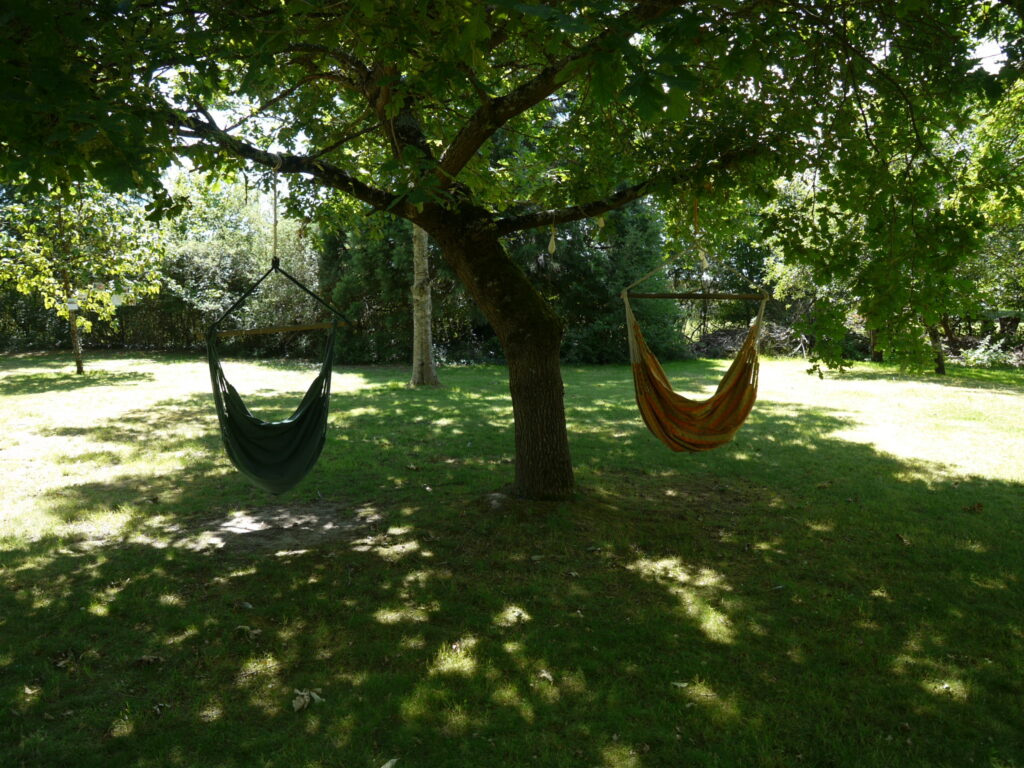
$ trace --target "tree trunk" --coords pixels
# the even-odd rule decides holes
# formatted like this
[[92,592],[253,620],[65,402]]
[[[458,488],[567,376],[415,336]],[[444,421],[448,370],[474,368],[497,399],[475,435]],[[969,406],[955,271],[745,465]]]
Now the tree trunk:
[[413,256],[413,283],[411,292],[413,309],[413,353],[411,379],[409,383],[411,387],[440,385],[434,361],[431,324],[432,312],[431,291],[429,271],[427,232],[417,225],[413,224],[412,248]]
[[559,354],[563,328],[560,320],[548,304],[533,287],[523,271],[510,260],[498,238],[488,226],[487,214],[468,207],[469,211],[439,213],[423,222],[442,253],[494,329],[507,359],[515,427],[515,472],[512,495],[532,499],[566,499],[574,493],[574,482],[564,408],[564,389],[561,377]]
[[76,368],[76,374],[84,374],[84,366],[81,339],[77,324],[77,312],[74,310],[69,310],[69,318],[71,342],[72,350]]
[[884,357],[883,352],[877,345],[878,331],[875,329],[869,329],[868,333],[869,343],[870,360],[873,362],[884,362]]
[[[76,374],[80,375],[84,374],[84,365],[80,334],[77,323],[77,311],[69,308],[68,315],[71,344],[76,368]],[[64,270],[62,277],[64,292],[64,301],[68,302],[72,297],[72,291],[70,279],[68,273]],[[59,242],[63,243],[63,220],[62,216],[63,208],[60,208],[60,213],[58,234]]]
[[928,337],[934,355],[935,369],[935,373],[941,375],[946,375],[944,353],[942,347],[938,326],[930,325],[927,328]]
[[1000,336],[1004,338],[1011,338],[1016,335],[1020,325],[1021,319],[1018,317],[1002,317],[998,319]]
[[950,315],[947,314],[942,316],[941,321],[942,328],[947,341],[951,345],[955,343],[956,339],[956,327]]

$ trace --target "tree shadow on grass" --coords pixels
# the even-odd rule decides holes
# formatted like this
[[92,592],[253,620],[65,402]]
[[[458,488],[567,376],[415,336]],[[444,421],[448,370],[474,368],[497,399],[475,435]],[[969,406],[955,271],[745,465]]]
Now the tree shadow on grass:
[[93,371],[80,375],[69,373],[37,372],[26,374],[10,374],[0,377],[0,396],[10,396],[40,394],[57,390],[70,391],[93,387],[132,385],[154,380],[152,373],[136,371]]
[[[138,518],[130,536],[104,542],[38,541],[13,547],[0,556],[1,612],[6,647],[0,648],[0,699],[8,712],[0,760],[5,765],[292,765],[423,766],[767,766],[1016,765],[1022,757],[1018,717],[1024,686],[1019,486],[983,479],[949,479],[927,464],[904,462],[834,436],[848,421],[826,410],[763,401],[735,443],[715,453],[682,456],[666,451],[638,425],[629,382],[570,385],[573,440],[586,495],[568,504],[531,504],[482,494],[510,477],[508,420],[503,381],[469,377],[443,391],[384,386],[335,398],[331,437],[317,474],[282,500],[235,498],[221,513],[263,505],[306,505],[318,488],[344,519],[373,504],[376,522],[306,553],[249,547],[250,531],[226,529],[220,548],[187,547],[160,527],[217,506],[221,487],[242,487],[220,467],[190,463],[159,522]],[[161,421],[149,411],[118,420],[128,437]],[[188,439],[152,432],[160,451],[182,450]],[[161,404],[164,410],[199,414],[195,399]],[[285,404],[255,397],[267,409]]]

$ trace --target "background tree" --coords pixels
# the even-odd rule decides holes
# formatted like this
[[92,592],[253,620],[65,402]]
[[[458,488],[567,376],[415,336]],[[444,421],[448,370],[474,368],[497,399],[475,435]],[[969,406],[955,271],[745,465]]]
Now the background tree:
[[1018,81],[994,107],[983,114],[972,138],[972,182],[982,202],[982,211],[987,225],[984,240],[972,265],[983,304],[1002,320],[1000,330],[1004,336],[1011,336],[1018,330],[1024,311],[1024,85]]
[[413,279],[411,291],[413,326],[412,372],[409,386],[439,386],[440,382],[435,368],[432,327],[432,295],[430,279],[428,236],[426,231],[414,224],[412,228],[412,245]]
[[[924,19],[918,0],[706,4],[647,0],[536,6],[504,0],[490,4],[395,2],[316,7],[298,3],[239,2],[202,8],[175,0],[154,7],[28,0],[8,13],[0,42],[0,98],[20,106],[0,117],[0,157],[5,168],[47,176],[96,174],[115,185],[150,180],[175,156],[186,155],[203,167],[248,161],[331,188],[424,227],[494,330],[508,363],[515,427],[515,494],[537,498],[562,498],[574,490],[559,365],[562,325],[556,313],[509,256],[500,239],[521,231],[595,217],[652,193],[675,199],[680,190],[759,184],[812,165],[835,173],[825,188],[859,194],[864,206],[886,150],[869,159],[857,122],[866,119],[877,139],[908,125],[897,147],[905,170],[915,169],[939,130],[961,122],[960,101],[989,82],[971,58],[975,39],[1020,31],[1015,6],[967,0],[930,5]],[[895,187],[880,198],[923,211],[925,199],[898,195]],[[234,111],[226,121],[214,118],[213,107]],[[944,269],[940,259],[921,263],[921,269]],[[927,181],[931,165],[910,177]],[[266,151],[274,140],[284,152]],[[879,310],[899,305],[882,299]]]
[[158,291],[157,267],[162,246],[155,227],[145,220],[144,204],[135,197],[106,193],[96,182],[82,181],[62,187],[41,189],[36,185],[10,184],[0,189],[0,283],[7,283],[23,294],[40,296],[45,307],[68,321],[77,374],[85,373],[80,333],[92,330],[92,317],[109,321],[120,304]]

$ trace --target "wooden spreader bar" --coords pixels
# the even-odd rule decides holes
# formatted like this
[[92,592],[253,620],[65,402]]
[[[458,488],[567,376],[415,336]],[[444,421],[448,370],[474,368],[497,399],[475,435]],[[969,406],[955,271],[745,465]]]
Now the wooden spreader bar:
[[762,294],[753,293],[747,294],[719,293],[633,293],[631,292],[626,295],[632,299],[697,299],[720,300],[761,300],[767,297]]
[[[255,335],[328,329],[333,328],[334,322],[323,322],[313,324],[284,326],[249,329],[244,329],[222,330],[217,331],[217,337]],[[338,326],[344,326],[347,324],[339,321]]]

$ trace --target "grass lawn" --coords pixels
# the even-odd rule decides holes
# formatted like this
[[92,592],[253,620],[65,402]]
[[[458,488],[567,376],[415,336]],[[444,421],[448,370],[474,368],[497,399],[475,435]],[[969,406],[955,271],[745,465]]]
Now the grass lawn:
[[[526,503],[492,495],[512,478],[511,410],[502,368],[442,369],[443,390],[408,391],[406,369],[337,370],[328,443],[318,466],[292,493],[270,498],[234,471],[221,451],[205,362],[177,357],[92,357],[82,378],[57,356],[13,356],[0,362],[0,766],[280,768],[527,766],[626,768],[674,766],[949,766],[1024,768],[1024,374],[954,370],[949,378],[903,376],[893,369],[865,364],[842,376],[810,378],[799,361],[765,361],[760,402],[734,443],[705,455],[672,454],[645,431],[635,410],[627,367],[566,368],[567,403],[580,495],[570,503]],[[228,375],[264,417],[284,416],[315,372],[313,365],[228,362]],[[680,389],[709,392],[723,365],[696,361],[668,367]]]

